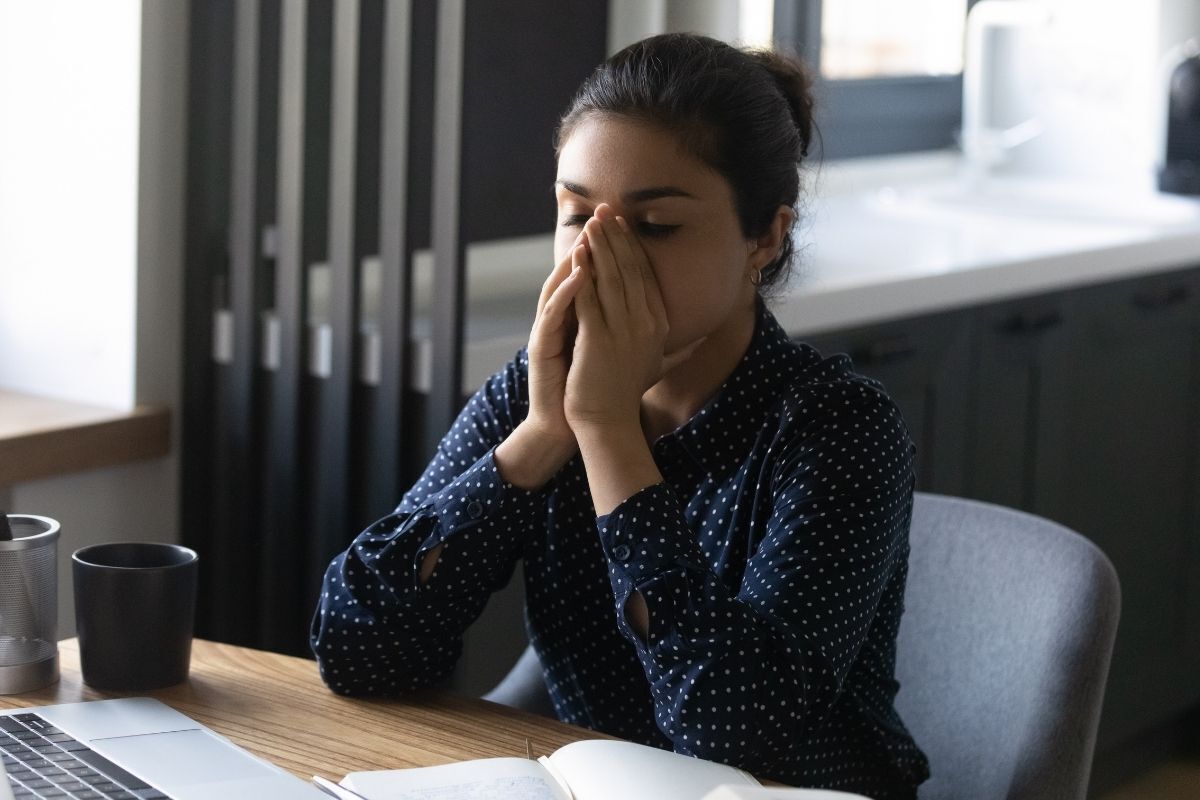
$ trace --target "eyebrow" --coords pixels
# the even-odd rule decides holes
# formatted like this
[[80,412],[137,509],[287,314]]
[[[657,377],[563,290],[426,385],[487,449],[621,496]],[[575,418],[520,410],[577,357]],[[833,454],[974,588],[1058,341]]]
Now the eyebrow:
[[[640,203],[662,198],[677,197],[696,199],[694,195],[680,188],[672,186],[660,186],[658,187],[650,187],[629,191],[622,196],[622,201],[628,204]],[[570,192],[585,198],[591,198],[590,191],[584,186],[568,181],[555,181],[555,187],[560,186]]]

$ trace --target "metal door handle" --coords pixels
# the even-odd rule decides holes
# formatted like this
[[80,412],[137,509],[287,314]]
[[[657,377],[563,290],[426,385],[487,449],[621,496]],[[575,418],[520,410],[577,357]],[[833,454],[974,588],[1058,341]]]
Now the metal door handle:
[[1004,322],[1000,328],[1006,333],[1027,336],[1038,335],[1061,325],[1064,318],[1058,309],[1048,311],[1025,313],[1015,315]]
[[1190,289],[1185,285],[1176,285],[1164,290],[1138,292],[1133,295],[1132,302],[1135,307],[1148,311],[1155,311],[1165,309],[1182,303],[1190,298]]
[[852,358],[858,364],[870,366],[882,366],[896,363],[912,357],[916,351],[907,336],[901,335],[874,341],[855,351]]

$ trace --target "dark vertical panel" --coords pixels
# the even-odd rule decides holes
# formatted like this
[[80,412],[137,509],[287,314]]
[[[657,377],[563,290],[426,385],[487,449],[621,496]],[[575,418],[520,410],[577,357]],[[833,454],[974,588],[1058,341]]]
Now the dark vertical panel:
[[[432,203],[434,131],[435,79],[437,48],[438,0],[412,0],[412,27],[409,41],[412,48],[408,129],[408,164],[407,253],[410,265],[414,251],[431,246],[433,219]],[[411,375],[404,387],[406,407],[409,413],[400,419],[406,448],[401,451],[401,490],[406,489],[419,475],[429,459],[431,448],[426,446],[429,397],[428,391],[415,389]],[[414,313],[410,317],[410,324],[406,334],[412,348]],[[388,501],[394,506],[399,499],[398,494]],[[409,364],[409,352],[402,355]]]
[[[261,3],[256,0],[242,0],[236,6],[234,48],[230,230],[231,265],[229,287],[233,326],[232,361],[225,366],[221,402],[225,425],[220,480],[228,481],[228,503],[218,503],[216,525],[229,535],[218,537],[213,555],[214,571],[220,583],[238,588],[255,583],[258,529],[255,523],[259,491],[256,468],[258,437],[253,422],[257,388],[258,315],[261,301],[258,291],[259,232],[262,220],[259,200],[260,70],[261,44]],[[251,644],[255,637],[254,621],[236,592],[222,592],[214,597],[214,608],[223,640]]]
[[[307,271],[315,264],[323,264],[329,270],[329,222],[330,204],[333,43],[333,4],[326,0],[309,0],[304,121],[305,125],[303,235],[305,254],[302,263]],[[304,409],[301,425],[301,458],[302,515],[299,526],[304,542],[303,563],[298,575],[301,586],[292,596],[293,630],[306,629],[313,610],[312,602],[329,559],[323,558],[320,544],[330,533],[322,519],[327,516],[328,494],[340,492],[339,487],[325,487],[323,441],[328,424],[346,426],[347,420],[328,420],[322,412],[332,386],[314,367],[317,360],[309,352],[301,381]],[[331,338],[325,342],[332,349],[332,330],[328,314],[332,312],[330,296],[324,309],[309,305],[304,316],[306,337],[326,326]],[[309,287],[306,297],[310,304],[318,299],[318,292]],[[307,338],[309,345],[314,347],[318,340]]]
[[471,0],[467,6],[464,53],[462,171],[464,177],[461,203],[465,240],[471,242],[552,232],[554,219],[553,181],[557,170],[553,146],[555,128],[579,85],[606,56],[607,3],[590,0],[561,0],[552,4],[530,0]]
[[213,524],[214,502],[225,486],[215,481],[211,456],[217,432],[213,401],[215,374],[212,358],[212,318],[217,305],[217,276],[228,271],[227,221],[229,217],[230,113],[232,77],[233,0],[215,0],[190,6],[187,173],[184,297],[184,333],[181,516],[183,542],[201,553],[205,566],[201,571],[196,623],[197,635],[214,638],[217,622],[212,602],[216,584],[216,530]]
[[408,126],[409,158],[407,166],[409,180],[408,203],[408,252],[431,247],[432,225],[432,207],[430,201],[433,183],[434,101],[434,80],[436,56],[437,0],[412,0],[412,15],[409,42],[412,51],[411,64]]
[[361,254],[356,228],[358,209],[357,162],[358,156],[358,103],[360,0],[334,0],[333,13],[328,240],[328,258],[331,272],[329,321],[332,345],[330,368],[321,391],[321,407],[316,411],[321,423],[316,441],[320,491],[316,493],[315,527],[310,553],[312,585],[318,583],[325,564],[342,546],[349,527],[347,502],[350,492],[349,474],[351,405],[355,368],[358,270]]
[[[358,251],[363,254],[379,254],[379,232],[377,222],[380,211],[381,158],[380,151],[382,106],[385,100],[382,91],[384,25],[386,0],[359,0],[360,10],[357,73],[357,147],[355,163],[355,174],[357,218],[355,229]],[[391,103],[403,104],[406,99],[402,96],[386,99]]]
[[[267,450],[275,399],[275,373],[265,351],[271,344],[271,329],[276,323],[277,228],[278,134],[280,45],[280,13],[283,0],[260,0],[260,78],[258,148],[259,158],[258,204],[260,223],[256,231],[260,254],[256,280],[260,311],[256,319],[260,346],[256,349],[258,386],[255,408],[256,453],[255,462],[258,490],[255,538],[245,546],[253,548],[257,564],[256,581],[239,592],[249,625],[253,626],[253,644],[261,645],[262,617],[278,588],[268,580],[264,583],[263,574],[275,572],[275,562],[272,550],[279,546],[271,540],[270,528],[263,523],[271,512],[271,468]],[[219,587],[219,591],[229,593],[229,587]]]
[[408,336],[411,300],[411,276],[407,229],[409,178],[408,163],[410,74],[412,9],[410,0],[393,0],[384,7],[384,21],[382,95],[384,99],[381,123],[379,218],[379,250],[381,262],[381,297],[378,326],[381,356],[380,380],[372,395],[372,418],[374,422],[369,473],[363,478],[367,488],[364,506],[378,514],[399,500],[401,455],[405,445],[402,422],[409,409],[405,401],[405,388],[409,382]]
[[[363,255],[359,275],[359,302],[355,338],[357,376],[352,394],[349,473],[350,488],[347,500],[349,527],[337,541],[343,545],[351,535],[379,516],[381,507],[370,503],[373,488],[372,471],[379,439],[376,428],[377,417],[374,413],[375,388],[382,365],[372,348],[378,345],[378,308],[381,303],[378,266],[368,273],[365,263],[380,264],[380,188],[382,179],[381,138],[381,117],[385,100],[382,87],[383,80],[385,0],[360,0],[357,120],[358,127],[356,169],[357,212],[356,233],[358,252]],[[318,587],[311,587],[314,602]],[[395,102],[404,103],[403,96]]]
[[280,45],[276,206],[277,246],[274,311],[279,331],[278,361],[273,378],[267,449],[264,520],[264,550],[271,554],[262,575],[261,645],[278,650],[294,649],[296,641],[296,602],[302,578],[303,548],[299,534],[300,467],[303,457],[298,433],[301,410],[301,383],[305,327],[303,318],[307,255],[304,236],[305,180],[305,123],[306,57],[308,34],[308,10],[306,2],[290,0],[282,4],[280,19]]
[[427,423],[432,431],[442,432],[448,429],[458,411],[463,357],[463,313],[465,278],[465,260],[460,211],[461,187],[463,63],[465,12],[465,0],[442,0],[438,7],[435,93],[432,208],[433,212],[434,292],[432,323],[432,363],[438,366],[433,370]]
[[[1187,441],[1191,442],[1191,461],[1188,469],[1191,476],[1189,490],[1191,499],[1186,526],[1191,551],[1184,556],[1189,564],[1185,629],[1188,633],[1186,649],[1190,669],[1194,678],[1200,678],[1200,307],[1192,315],[1192,358],[1190,396],[1196,400],[1192,407]],[[1200,270],[1192,270],[1188,274],[1191,296],[1200,298]]]

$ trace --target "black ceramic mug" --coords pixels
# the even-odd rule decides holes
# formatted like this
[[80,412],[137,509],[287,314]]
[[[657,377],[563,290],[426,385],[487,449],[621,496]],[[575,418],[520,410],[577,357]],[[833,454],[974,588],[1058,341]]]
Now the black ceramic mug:
[[130,542],[93,545],[77,550],[72,557],[77,631],[83,680],[94,688],[121,691],[144,691],[178,684],[188,678],[198,571],[198,556],[192,549],[172,544]]

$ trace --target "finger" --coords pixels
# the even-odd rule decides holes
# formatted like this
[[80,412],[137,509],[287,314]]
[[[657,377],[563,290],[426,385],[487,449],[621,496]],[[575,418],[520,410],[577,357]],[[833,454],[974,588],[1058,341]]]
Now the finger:
[[614,256],[600,216],[607,207],[602,204],[596,208],[596,213],[585,226],[592,265],[595,271],[595,280],[599,302],[605,309],[607,315],[625,311],[626,305],[622,274]]
[[603,322],[604,317],[595,281],[594,270],[591,265],[587,248],[581,245],[573,249],[573,262],[580,267],[579,284],[576,291],[573,306],[580,326],[586,322]]
[[548,300],[535,322],[531,334],[530,351],[541,357],[545,358],[557,356],[570,347],[569,343],[575,323],[573,302],[579,288],[587,279],[580,267],[574,267],[567,277],[562,281]]
[[572,250],[586,239],[582,230],[573,243],[556,265],[544,282],[540,292],[537,307],[537,314],[541,314],[546,302],[559,284],[569,276],[572,266]]
[[565,279],[570,275],[571,263],[569,257],[563,259],[555,266],[542,285],[539,295],[536,314],[540,316],[544,311],[546,305],[550,298]]
[[648,256],[640,240],[635,234],[624,217],[618,217],[617,221],[624,235],[623,240],[630,253],[629,257],[632,263],[636,263],[639,267],[644,295],[646,304],[652,314],[658,318],[666,321],[666,312],[659,285]]
[[644,269],[641,263],[645,261],[645,255],[639,243],[635,243],[633,235],[624,219],[608,213],[603,218],[604,229],[622,276],[627,306],[631,310],[642,311],[647,308],[646,291],[644,285]]
[[540,318],[549,330],[562,325],[568,320],[572,304],[581,286],[586,280],[586,276],[582,268],[577,265],[573,265],[571,270],[555,289],[544,305]]

